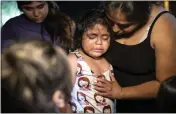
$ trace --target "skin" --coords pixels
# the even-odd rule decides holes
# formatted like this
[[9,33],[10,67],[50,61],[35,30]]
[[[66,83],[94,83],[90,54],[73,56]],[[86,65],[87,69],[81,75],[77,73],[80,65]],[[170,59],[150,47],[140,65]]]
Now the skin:
[[99,24],[97,24],[92,28],[91,28],[86,32],[83,34],[82,45],[83,50],[91,57],[96,59],[97,58],[101,57],[107,50],[109,47],[109,40],[110,40],[108,31],[107,30],[105,27]]
[[62,91],[58,90],[56,91],[55,91],[53,95],[52,100],[55,104],[61,113],[72,113],[72,109],[71,109],[70,105],[69,105],[65,102],[64,97],[65,97]]
[[[109,48],[110,40],[110,35],[107,29],[107,28],[100,24],[96,24],[96,25],[90,28],[88,28],[88,30],[83,33],[82,40],[82,47],[84,51],[83,53],[82,48],[81,50],[80,48],[79,50],[84,59],[88,64],[88,66],[92,69],[95,74],[100,74],[105,71],[109,68],[109,64],[102,56],[108,49]],[[72,70],[73,74],[76,74],[73,76],[76,76],[77,63],[77,59],[75,55],[71,53],[68,56]],[[75,80],[75,77],[72,78]],[[86,54],[84,53],[85,52],[88,54]]]
[[22,11],[23,11],[25,16],[30,20],[36,23],[42,23],[47,16],[48,15],[48,11],[49,11],[47,2],[32,2],[31,4],[27,4],[22,6]]
[[[112,82],[110,82],[104,79],[99,79],[97,80],[103,83],[96,83],[95,81],[94,85],[96,90],[99,91],[97,94],[105,97],[111,98],[122,99],[128,99],[149,98],[156,98],[157,96],[158,90],[160,86],[160,83],[169,77],[175,74],[176,74],[176,45],[176,19],[170,14],[166,13],[161,16],[160,17],[155,24],[153,29],[152,31],[150,44],[153,49],[155,50],[156,64],[156,80],[151,81],[143,83],[139,85],[126,87],[121,87],[117,81],[115,79],[113,75],[111,75]],[[140,39],[145,32],[146,28],[148,25],[151,19],[161,11],[165,9],[159,6],[153,5],[151,11],[150,17],[148,23],[145,25],[138,31],[127,39],[123,38],[116,40],[116,41],[125,45],[133,45],[138,44]],[[116,19],[113,19],[120,22],[119,23],[127,21],[124,17],[124,19],[121,19],[117,20],[118,16],[114,15]],[[117,27],[119,26],[115,25],[111,28],[115,31],[119,28]],[[131,27],[124,29],[129,32],[132,30],[132,26]],[[135,28],[135,25],[133,25],[133,28]]]
[[[106,14],[108,20],[110,25],[112,26],[112,30],[117,33],[118,31],[118,34],[128,33],[135,29],[138,25],[137,23],[133,22],[128,22],[126,19],[126,18],[125,14],[120,11],[121,10],[117,10],[114,12],[110,12],[110,14]],[[125,28],[120,26],[121,25],[125,26]]]

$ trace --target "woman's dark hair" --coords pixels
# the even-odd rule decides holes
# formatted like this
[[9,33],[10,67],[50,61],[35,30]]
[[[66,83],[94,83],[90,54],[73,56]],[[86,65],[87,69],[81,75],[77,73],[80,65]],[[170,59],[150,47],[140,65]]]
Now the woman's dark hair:
[[107,14],[117,11],[118,8],[121,12],[125,13],[126,16],[128,21],[140,23],[146,23],[147,19],[148,20],[150,12],[150,8],[152,4],[159,4],[159,2],[143,1],[108,1],[106,2],[102,2],[101,6],[100,7],[104,9],[105,9],[106,13],[109,13]]
[[49,16],[45,19],[44,24],[43,22],[45,28],[51,36],[52,41],[57,45],[59,45],[61,47],[68,53],[69,51],[70,50],[74,48],[73,40],[74,30],[73,28],[75,23],[74,22],[69,16],[64,13],[60,12],[58,12],[58,13],[52,16]]
[[172,76],[161,83],[160,88],[158,93],[157,102],[158,100],[157,104],[158,103],[159,112],[169,113],[170,112],[176,112],[176,75],[174,76]]
[[100,24],[106,27],[109,33],[111,33],[111,31],[110,26],[109,26],[105,17],[105,15],[104,10],[98,9],[94,9],[90,10],[85,13],[84,14],[77,22],[76,30],[75,33],[75,37],[74,35],[75,39],[76,45],[75,47],[77,48],[81,48],[82,46],[81,47],[82,41],[82,37],[84,33],[85,32],[90,28],[95,26],[96,24]]
[[55,47],[50,43],[46,41],[34,40],[29,41],[23,41],[10,45],[2,51],[2,72],[1,76],[2,88],[8,92],[13,98],[19,100],[16,102],[21,102],[24,104],[20,107],[26,108],[27,112],[57,112],[55,105],[52,101],[52,97],[54,92],[58,90],[62,91],[65,96],[65,102],[69,101],[71,97],[72,84],[71,79],[71,72],[66,55],[61,48]]
[[[71,48],[72,50],[74,46],[73,43],[73,34],[74,32],[72,28],[74,25],[74,21],[67,15],[59,11],[59,6],[55,3],[57,2],[51,1],[47,1],[48,5],[48,7],[49,11],[47,16],[43,23],[42,22],[41,32],[42,38],[43,36],[44,29],[46,29],[46,30],[50,35],[52,43],[53,43],[60,46],[61,47],[68,53]],[[35,1],[17,1],[18,7],[22,12],[21,6],[26,4],[30,4]]]

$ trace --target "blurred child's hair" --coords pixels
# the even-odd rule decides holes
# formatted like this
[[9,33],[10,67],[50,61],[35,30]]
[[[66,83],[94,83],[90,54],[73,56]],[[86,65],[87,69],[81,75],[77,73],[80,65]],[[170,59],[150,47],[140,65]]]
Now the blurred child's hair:
[[37,40],[33,40],[29,41],[22,41],[15,44],[11,44],[6,49],[5,47],[2,53],[2,73],[1,75],[2,87],[9,92],[9,94],[13,96],[16,99],[23,102],[24,106],[22,106],[28,109],[25,109],[30,111],[28,112],[56,112],[55,107],[55,106],[52,102],[52,97],[53,93],[57,90],[59,90],[63,92],[65,96],[65,102],[69,101],[71,93],[72,88],[71,77],[71,73],[66,56],[64,52],[61,48],[57,47],[53,47],[49,42]]

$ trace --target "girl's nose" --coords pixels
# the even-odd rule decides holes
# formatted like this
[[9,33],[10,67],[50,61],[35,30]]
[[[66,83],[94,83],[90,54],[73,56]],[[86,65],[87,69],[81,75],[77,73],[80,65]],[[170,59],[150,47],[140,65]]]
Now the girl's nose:
[[96,43],[96,44],[100,44],[98,45],[102,44],[102,39],[101,38],[97,38]]

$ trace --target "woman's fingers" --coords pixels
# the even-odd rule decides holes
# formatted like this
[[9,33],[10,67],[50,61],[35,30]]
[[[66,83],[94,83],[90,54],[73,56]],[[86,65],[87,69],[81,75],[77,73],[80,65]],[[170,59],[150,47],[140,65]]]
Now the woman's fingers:
[[96,83],[95,81],[93,85],[96,87],[100,87],[105,89],[110,88],[111,88],[112,83],[103,79],[103,81],[101,78],[99,81],[98,79]]
[[105,91],[103,92],[110,91],[112,90],[112,86],[111,85],[107,85],[100,83],[95,83],[93,84],[95,89],[95,90],[100,91]]
[[97,79],[97,83],[96,81],[93,85],[94,85],[94,88],[97,92],[97,94],[105,97],[109,97],[111,92],[112,92],[112,83],[109,81],[105,79]]
[[100,87],[96,86],[94,86],[94,88],[96,91],[103,92],[103,93],[108,91],[106,90],[108,89]]
[[106,84],[110,83],[112,82],[105,79],[98,78],[96,79],[98,83],[99,82]]
[[117,82],[115,78],[113,73],[112,72],[110,76],[111,80],[111,81],[116,82]]
[[97,92],[96,94],[101,96],[109,98],[110,97],[109,93],[105,93]]

